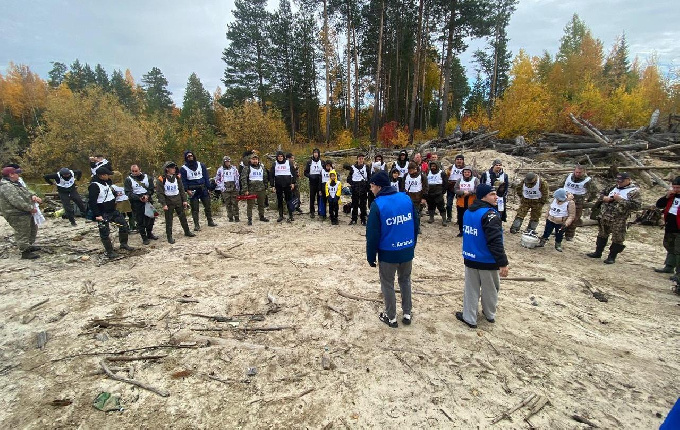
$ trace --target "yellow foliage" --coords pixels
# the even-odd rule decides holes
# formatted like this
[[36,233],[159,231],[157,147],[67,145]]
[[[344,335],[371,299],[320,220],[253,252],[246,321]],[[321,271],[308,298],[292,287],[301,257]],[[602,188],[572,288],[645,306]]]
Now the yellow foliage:
[[279,112],[272,108],[268,109],[266,113],[262,111],[260,105],[255,102],[246,102],[242,105],[231,108],[216,107],[223,111],[216,115],[218,131],[225,136],[225,143],[229,146],[244,150],[248,149],[261,151],[265,153],[290,144],[290,138]]
[[334,145],[339,149],[348,149],[353,147],[353,139],[352,134],[350,130],[345,129],[338,133],[334,140]]
[[88,157],[97,154],[101,154],[111,161],[115,169],[125,173],[131,164],[139,164],[142,169],[149,171],[154,167],[158,167],[165,161],[160,159],[158,150],[160,140],[152,127],[147,123],[140,122],[122,107],[115,96],[103,93],[98,87],[91,87],[81,93],[73,93],[65,87],[61,87],[48,95],[46,110],[43,117],[47,127],[34,141],[26,156],[31,173],[38,174],[54,171],[65,166],[89,171]]
[[406,126],[403,128],[397,128],[395,132],[395,136],[392,140],[393,144],[395,148],[405,148],[409,146],[409,133]]
[[47,84],[36,74],[30,71],[29,67],[24,65],[17,65],[10,63],[8,69],[7,76],[0,75],[0,108],[7,109],[12,116],[26,125],[30,123],[37,126],[38,120],[38,111],[44,109],[47,100],[48,90]]
[[445,128],[445,132],[447,136],[450,136],[455,130],[459,123],[458,119],[454,117],[451,117],[447,122]]
[[485,109],[479,106],[477,106],[473,114],[464,116],[461,123],[461,128],[466,131],[477,130],[481,128],[489,129],[491,122]]

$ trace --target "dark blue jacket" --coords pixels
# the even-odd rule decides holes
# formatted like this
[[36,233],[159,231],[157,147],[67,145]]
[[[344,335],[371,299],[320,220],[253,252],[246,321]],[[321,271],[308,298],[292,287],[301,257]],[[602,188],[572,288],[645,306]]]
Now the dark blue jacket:
[[[481,226],[484,239],[489,252],[495,261],[491,263],[479,262],[464,257],[464,264],[468,267],[481,270],[495,270],[508,265],[508,260],[504,248],[502,229],[502,223],[499,215],[494,206],[482,200],[475,200],[473,204],[466,210],[470,212],[485,211],[485,213],[481,218]],[[466,237],[464,233],[463,240],[465,241]],[[465,243],[462,248],[466,249]],[[464,231],[466,226],[464,222]]]
[[[206,166],[202,163],[195,160],[195,154],[191,151],[185,151],[184,155],[185,161],[184,165],[179,168],[180,174],[184,188],[186,191],[192,190],[196,191],[192,199],[197,199],[203,197],[204,193],[207,193],[210,186],[210,178]],[[202,172],[202,178],[197,180],[188,180],[187,177],[186,169],[190,169],[195,172],[200,167]],[[187,161],[186,155],[191,152],[194,156],[194,161]]]
[[[370,263],[375,263],[377,255],[379,261],[390,263],[401,263],[409,261],[414,258],[414,252],[417,240],[419,223],[418,212],[411,202],[413,216],[414,236],[414,246],[395,251],[380,250],[379,247],[381,235],[380,211],[375,201],[371,204],[366,230],[366,247],[367,261]],[[398,193],[396,187],[383,187],[380,192],[375,196],[376,200],[383,196],[393,195]],[[402,193],[401,195],[410,200],[407,196]]]

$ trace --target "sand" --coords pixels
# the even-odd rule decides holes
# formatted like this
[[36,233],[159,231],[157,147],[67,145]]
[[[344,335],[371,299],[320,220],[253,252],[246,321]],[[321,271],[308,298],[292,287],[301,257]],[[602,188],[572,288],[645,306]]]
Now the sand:
[[[462,306],[463,266],[456,226],[424,223],[413,265],[413,325],[390,329],[376,318],[382,308],[377,269],[369,268],[365,256],[365,232],[361,226],[347,226],[349,218],[341,214],[339,227],[300,215],[293,224],[275,222],[276,213],[269,211],[271,223],[228,223],[224,211],[216,218],[218,228],[203,227],[195,239],[183,237],[175,225],[177,244],[168,245],[160,219],[154,231],[162,238],[145,247],[137,234],[129,242],[139,249],[116,261],[105,260],[95,225],[79,219],[77,228],[60,219],[49,219],[39,232],[38,244],[49,245],[38,261],[20,260],[8,224],[0,218],[0,424],[5,428],[351,428],[381,427],[489,428],[493,419],[534,393],[550,402],[526,422],[530,407],[519,408],[494,428],[587,429],[571,417],[578,414],[603,428],[658,428],[680,393],[679,334],[680,297],[673,294],[668,276],[651,270],[663,263],[662,228],[634,225],[629,231],[626,249],[612,266],[584,256],[594,248],[597,227],[580,227],[574,242],[564,242],[564,253],[556,252],[551,241],[543,250],[521,248],[518,235],[505,234],[511,276],[548,278],[546,282],[502,281],[496,324],[481,321],[474,331],[453,317]],[[109,363],[114,367],[134,367],[133,378],[170,394],[166,397],[100,374],[102,358],[120,356],[163,355],[160,359]],[[103,391],[120,395],[124,410],[105,413],[92,407],[93,400]],[[584,285],[583,278],[608,296],[608,302],[599,302]],[[498,154],[487,151],[474,155],[478,165],[488,165]],[[217,322],[194,314],[231,317],[231,322]],[[508,172],[522,161],[502,156]],[[38,350],[37,333],[47,331],[48,342]],[[648,204],[661,194],[658,188],[643,195]],[[60,407],[49,404],[55,399],[70,399],[72,404]],[[114,354],[119,351],[161,345],[168,347]],[[338,295],[338,290],[367,299],[355,300]],[[510,201],[510,222],[517,201]],[[127,369],[115,373],[129,378]],[[34,310],[29,307],[49,298]]]

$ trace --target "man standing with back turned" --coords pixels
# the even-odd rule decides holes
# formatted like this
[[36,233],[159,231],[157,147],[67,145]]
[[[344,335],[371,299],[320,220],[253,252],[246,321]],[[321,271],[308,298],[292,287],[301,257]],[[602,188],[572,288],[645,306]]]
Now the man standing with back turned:
[[463,304],[463,312],[456,312],[455,317],[472,329],[477,327],[478,302],[481,294],[482,312],[488,322],[494,323],[500,285],[500,276],[505,277],[508,273],[508,260],[504,249],[501,217],[496,209],[497,199],[496,191],[490,186],[486,184],[482,184],[477,187],[475,201],[464,214],[463,221],[463,255],[465,267],[465,282]]
[[371,267],[376,267],[376,254],[379,262],[379,272],[381,287],[385,303],[385,311],[379,314],[379,319],[393,329],[398,327],[396,316],[396,299],[394,287],[395,271],[397,275],[401,293],[403,317],[402,322],[408,326],[411,322],[412,317],[411,282],[411,272],[418,232],[417,212],[411,200],[406,194],[398,192],[396,188],[391,186],[386,172],[381,170],[370,178],[370,186],[375,198],[371,206],[366,229],[366,245],[367,261]]

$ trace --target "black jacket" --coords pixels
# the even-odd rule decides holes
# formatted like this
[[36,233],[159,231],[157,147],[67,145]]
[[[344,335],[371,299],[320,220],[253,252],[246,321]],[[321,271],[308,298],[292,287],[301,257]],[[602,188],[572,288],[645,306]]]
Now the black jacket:
[[[56,172],[52,174],[47,174],[43,177],[46,183],[52,185],[54,180],[54,185],[60,182],[59,176]],[[76,181],[80,180],[82,176],[82,171],[73,169],[72,171],[73,171]],[[70,187],[63,190],[69,190],[72,188],[76,187],[76,186],[75,182],[72,187]],[[57,191],[62,190],[60,186]]]
[[[297,177],[298,175],[293,162],[289,160],[284,159],[283,163],[279,163],[278,160],[274,160],[274,163],[273,163],[269,173],[270,186],[288,187],[292,184],[296,184]],[[278,176],[275,175],[275,168],[277,164],[282,164],[287,162],[291,163],[290,164],[291,176],[280,175]]]
[[464,259],[465,266],[480,270],[495,270],[508,265],[508,259],[504,249],[502,226],[502,222],[500,216],[496,210],[488,210],[489,209],[496,209],[492,205],[482,200],[476,200],[467,210],[473,212],[477,210],[487,210],[487,213],[482,218],[482,228],[488,248],[496,261],[495,263],[482,263]]
[[114,199],[100,204],[96,203],[100,192],[100,188],[97,183],[109,186],[113,184],[111,180],[104,181],[95,176],[88,187],[88,194],[89,198],[88,202],[89,206],[93,213],[94,217],[100,216],[116,211],[116,206],[115,193],[113,189],[110,188],[110,192],[114,194]]

